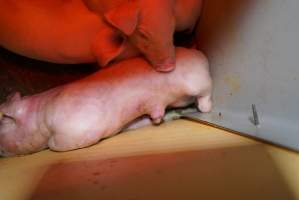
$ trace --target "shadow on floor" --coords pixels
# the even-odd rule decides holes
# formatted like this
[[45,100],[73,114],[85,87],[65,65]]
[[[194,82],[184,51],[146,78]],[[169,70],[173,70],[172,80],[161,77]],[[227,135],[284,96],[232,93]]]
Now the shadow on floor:
[[262,145],[254,145],[210,150],[153,155],[119,158],[108,160],[80,161],[81,162],[61,162],[50,166],[40,181],[34,192],[32,193],[31,200],[40,199],[46,200],[49,199],[103,199],[108,200],[113,199],[132,200],[143,199],[141,200],[164,199],[186,199],[191,200],[206,199],[215,199],[246,200],[259,199],[263,200],[268,199],[295,199],[275,164]]

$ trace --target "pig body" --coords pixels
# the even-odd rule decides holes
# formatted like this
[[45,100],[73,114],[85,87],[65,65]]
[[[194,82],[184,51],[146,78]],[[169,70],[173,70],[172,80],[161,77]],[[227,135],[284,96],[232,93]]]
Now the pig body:
[[93,51],[92,46],[100,30],[110,31],[111,36],[113,31],[97,14],[90,11],[81,0],[67,1],[42,1],[34,0],[24,1],[0,0],[0,45],[7,49],[27,57],[50,62],[65,64],[87,63],[96,62],[97,58]]
[[212,85],[206,58],[199,51],[180,48],[177,51],[177,67],[173,72],[166,74],[156,72],[143,58],[134,58],[123,61],[76,82],[39,94],[21,98],[18,94],[10,98],[7,102],[0,106],[1,119],[0,124],[0,155],[7,156],[26,154],[39,151],[48,147],[56,151],[66,151],[85,147],[97,143],[100,139],[112,136],[117,133],[126,125],[140,116],[147,115],[152,119],[153,123],[161,123],[166,107],[178,107],[185,106],[197,100],[198,108],[203,112],[209,112],[211,108],[211,89]]
[[202,0],[167,0],[163,1],[157,0],[74,0],[70,1],[52,0],[41,1],[37,0],[20,1],[8,0],[0,0],[0,45],[10,50],[25,56],[41,60],[57,63],[73,64],[78,63],[98,62],[101,66],[105,66],[112,62],[143,54],[158,71],[168,71],[173,70],[175,62],[175,52],[172,38],[174,31],[181,31],[193,28],[200,13],[201,5]]

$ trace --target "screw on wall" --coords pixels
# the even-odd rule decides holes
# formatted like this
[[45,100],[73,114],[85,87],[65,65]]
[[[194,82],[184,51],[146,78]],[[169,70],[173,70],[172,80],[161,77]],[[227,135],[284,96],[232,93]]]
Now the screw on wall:
[[252,104],[252,111],[253,117],[250,118],[251,122],[256,126],[260,125],[260,123],[258,113],[256,107],[256,105],[254,104]]

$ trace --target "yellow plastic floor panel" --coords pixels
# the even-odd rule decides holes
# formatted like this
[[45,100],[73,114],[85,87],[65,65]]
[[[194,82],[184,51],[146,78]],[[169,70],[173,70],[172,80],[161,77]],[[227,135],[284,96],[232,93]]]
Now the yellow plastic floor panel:
[[221,130],[186,120],[179,120],[172,122],[166,123],[158,127],[146,127],[141,129],[120,134],[112,138],[107,139],[92,147],[64,153],[45,151],[28,156],[0,159],[0,200],[31,200],[40,199],[44,200],[51,199],[65,200],[70,199],[74,200],[81,199],[87,200],[91,199],[116,200],[159,200],[193,200],[227,199],[231,200],[276,199],[282,200],[293,199],[299,199],[299,154],[287,151]]

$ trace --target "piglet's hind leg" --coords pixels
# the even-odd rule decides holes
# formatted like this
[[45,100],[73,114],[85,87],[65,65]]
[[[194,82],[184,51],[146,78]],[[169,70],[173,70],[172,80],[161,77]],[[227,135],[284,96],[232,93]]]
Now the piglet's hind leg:
[[91,129],[89,131],[88,128],[85,131],[79,130],[70,129],[67,131],[54,132],[56,133],[49,139],[48,144],[49,148],[55,151],[67,151],[81,148],[85,147],[90,146],[96,143],[101,139],[103,135],[103,131]]

